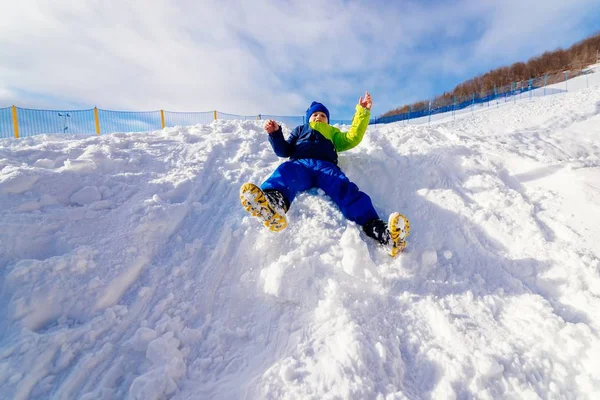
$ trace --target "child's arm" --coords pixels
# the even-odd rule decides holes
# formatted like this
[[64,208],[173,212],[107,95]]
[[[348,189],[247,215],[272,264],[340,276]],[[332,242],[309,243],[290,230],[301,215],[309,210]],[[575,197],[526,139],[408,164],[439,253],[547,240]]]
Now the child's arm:
[[295,145],[299,132],[299,128],[303,128],[300,126],[295,128],[292,132],[287,140],[284,138],[282,130],[280,126],[273,120],[270,120],[265,123],[265,130],[268,134],[268,138],[271,145],[276,155],[280,157],[289,157],[291,154]]
[[370,95],[367,91],[364,99],[360,97],[359,102],[356,106],[356,111],[353,118],[350,130],[347,132],[343,132],[336,128],[330,125],[318,122],[310,123],[311,127],[330,139],[334,144],[336,151],[340,152],[354,148],[361,142],[363,138],[370,120],[370,110],[372,106],[372,100]]
[[356,104],[356,111],[353,118],[351,127],[348,132],[340,132],[334,136],[333,141],[337,151],[339,152],[348,150],[354,148],[362,141],[370,120],[370,110],[361,106],[360,104]]

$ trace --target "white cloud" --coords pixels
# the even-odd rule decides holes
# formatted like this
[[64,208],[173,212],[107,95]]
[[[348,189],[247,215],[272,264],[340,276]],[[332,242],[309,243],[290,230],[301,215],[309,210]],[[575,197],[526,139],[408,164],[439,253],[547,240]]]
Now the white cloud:
[[474,0],[436,3],[407,2],[394,4],[336,0],[326,1],[257,0],[253,2],[163,1],[25,1],[4,6],[0,33],[0,106],[14,104],[25,106],[58,107],[72,104],[117,109],[219,110],[239,114],[301,114],[312,99],[318,99],[351,113],[353,100],[371,88],[379,113],[407,101],[432,95],[418,92],[435,86],[430,83],[438,75],[461,77],[478,68],[485,68],[556,47],[555,43],[582,38],[580,20],[595,4],[590,0],[563,2],[553,0],[518,3],[514,0],[503,2],[481,2]]

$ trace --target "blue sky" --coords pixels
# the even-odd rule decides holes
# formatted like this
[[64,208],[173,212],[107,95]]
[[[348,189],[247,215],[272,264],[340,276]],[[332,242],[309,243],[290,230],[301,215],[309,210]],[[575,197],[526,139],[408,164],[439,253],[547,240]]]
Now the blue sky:
[[333,119],[350,118],[359,96],[369,89],[374,99],[373,115],[378,115],[403,104],[431,97],[453,88],[462,81],[500,66],[511,64],[559,47],[565,48],[600,30],[600,4],[599,0],[407,1],[365,1],[317,0],[195,1],[35,1],[23,0],[4,5],[0,28],[0,107],[15,105],[22,107],[62,109],[98,107],[119,110],[221,111],[236,114],[302,115],[312,100],[321,101],[329,107]]

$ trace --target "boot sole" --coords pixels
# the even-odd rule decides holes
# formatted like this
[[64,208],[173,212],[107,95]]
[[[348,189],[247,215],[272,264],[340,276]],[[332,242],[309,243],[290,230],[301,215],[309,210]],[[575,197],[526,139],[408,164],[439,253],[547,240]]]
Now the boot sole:
[[407,244],[406,239],[410,233],[410,224],[407,218],[403,215],[396,212],[391,214],[388,221],[388,227],[390,234],[392,245],[390,250],[390,254],[393,258],[405,250]]
[[240,189],[240,197],[241,203],[245,210],[258,219],[270,230],[274,232],[278,232],[281,231],[287,227],[287,221],[284,215],[282,215],[272,208],[261,189],[252,183],[245,183]]

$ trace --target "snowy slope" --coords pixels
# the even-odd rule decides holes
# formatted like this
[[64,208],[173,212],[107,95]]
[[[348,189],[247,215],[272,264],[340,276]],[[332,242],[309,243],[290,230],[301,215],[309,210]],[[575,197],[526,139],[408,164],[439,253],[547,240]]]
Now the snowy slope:
[[239,206],[238,189],[245,181],[262,182],[280,162],[270,148],[259,122],[214,121],[210,126],[179,127],[146,134],[120,134],[92,137],[55,135],[0,142],[0,398],[105,399],[258,399],[468,399],[591,399],[600,397],[600,132],[600,87],[503,106],[430,126],[393,124],[370,127],[361,146],[340,156],[340,167],[371,197],[382,216],[397,210],[411,218],[412,232],[406,254],[391,259],[354,224],[346,221],[326,196],[316,190],[300,195],[288,213],[290,227],[279,235],[266,231]]

